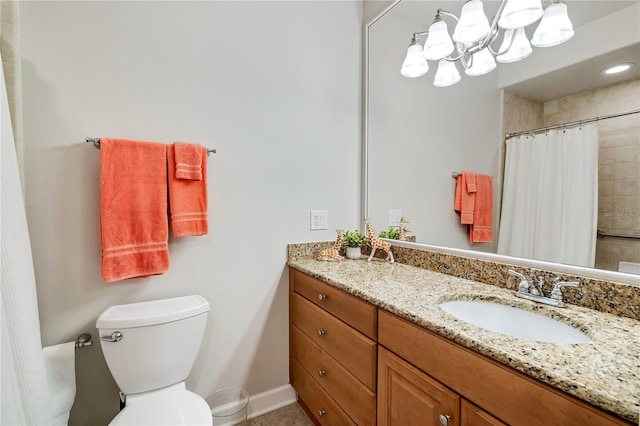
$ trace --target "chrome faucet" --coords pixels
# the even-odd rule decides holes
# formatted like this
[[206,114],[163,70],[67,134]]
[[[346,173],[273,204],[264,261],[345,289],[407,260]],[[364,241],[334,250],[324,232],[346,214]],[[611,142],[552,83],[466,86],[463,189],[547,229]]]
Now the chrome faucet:
[[576,287],[580,284],[577,282],[569,282],[563,281],[555,284],[550,294],[550,297],[545,297],[543,291],[544,277],[538,277],[538,283],[536,283],[531,279],[526,277],[522,274],[510,269],[508,273],[520,279],[516,296],[529,300],[554,306],[559,307],[565,307],[566,305],[563,300],[563,297],[561,289],[563,287]]

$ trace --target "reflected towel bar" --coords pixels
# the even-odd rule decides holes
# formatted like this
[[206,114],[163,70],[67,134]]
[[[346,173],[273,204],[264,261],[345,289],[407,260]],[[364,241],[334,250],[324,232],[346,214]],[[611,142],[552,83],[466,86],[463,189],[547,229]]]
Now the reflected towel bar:
[[[86,143],[92,143],[98,150],[100,147],[100,138],[94,138],[86,137],[85,140]],[[212,149],[208,148],[207,151],[207,156],[208,156],[212,153],[216,154],[216,149]]]
[[[461,175],[462,173],[463,172],[454,171],[452,172],[451,173],[451,177],[455,179]],[[492,178],[494,177],[492,176],[491,176]]]

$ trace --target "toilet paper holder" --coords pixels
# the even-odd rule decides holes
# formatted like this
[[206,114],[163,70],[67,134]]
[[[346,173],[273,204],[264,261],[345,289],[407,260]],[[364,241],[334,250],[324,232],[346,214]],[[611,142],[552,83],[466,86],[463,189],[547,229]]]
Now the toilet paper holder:
[[92,346],[93,344],[92,338],[91,334],[87,332],[82,332],[77,338],[75,342],[75,347],[76,349],[80,349],[86,347]]

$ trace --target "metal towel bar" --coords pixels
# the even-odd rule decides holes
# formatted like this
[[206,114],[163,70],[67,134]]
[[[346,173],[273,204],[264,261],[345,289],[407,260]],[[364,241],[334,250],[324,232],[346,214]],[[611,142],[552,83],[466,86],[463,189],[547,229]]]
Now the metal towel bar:
[[[96,138],[86,137],[85,140],[86,143],[92,143],[98,150],[100,147],[100,138]],[[208,156],[212,153],[216,154],[216,149],[207,148],[207,156]]]

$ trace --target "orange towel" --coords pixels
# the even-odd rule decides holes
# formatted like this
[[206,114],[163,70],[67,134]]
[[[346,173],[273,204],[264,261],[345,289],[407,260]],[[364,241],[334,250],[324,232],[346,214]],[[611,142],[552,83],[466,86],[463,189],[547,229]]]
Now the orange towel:
[[[208,211],[207,188],[206,148],[201,146],[201,168],[202,178],[200,181],[179,179],[176,176],[176,169],[173,167],[168,167],[168,174],[169,200],[172,232],[175,237],[179,237],[205,235],[208,233]],[[175,153],[174,144],[167,146],[167,161],[169,165],[175,164]]]
[[169,269],[166,174],[166,148],[164,144],[157,143],[100,138],[100,219],[102,254],[102,275],[105,282],[110,282],[161,274]]
[[[461,213],[461,224],[472,224],[473,222],[474,207],[476,195],[475,191],[476,189],[476,181],[475,174],[467,172],[461,172],[457,179],[456,191],[454,205],[454,210]],[[468,191],[470,186],[474,191]]]
[[[202,160],[203,150],[201,145],[178,142],[174,143],[175,153],[175,175],[177,179],[193,180],[202,181]],[[173,163],[169,163],[169,167],[171,167]],[[206,157],[206,151],[204,153]]]
[[470,243],[492,242],[492,227],[493,223],[492,210],[493,197],[492,182],[492,177],[487,175],[476,174],[476,184],[477,188],[473,213],[473,222],[470,226]]

